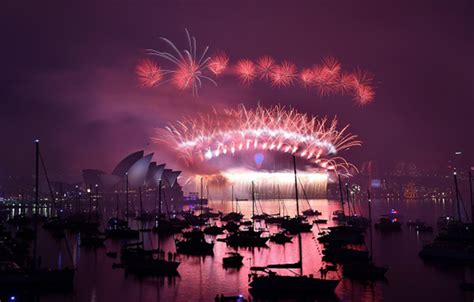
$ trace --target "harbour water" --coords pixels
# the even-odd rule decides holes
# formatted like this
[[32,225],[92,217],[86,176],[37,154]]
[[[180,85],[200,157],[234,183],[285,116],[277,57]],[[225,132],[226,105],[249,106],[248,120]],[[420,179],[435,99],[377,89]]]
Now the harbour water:
[[[118,251],[123,242],[107,240],[105,248],[90,250],[79,247],[79,235],[68,235],[68,244],[71,250],[72,260],[68,253],[64,241],[55,241],[46,231],[39,234],[39,253],[42,257],[43,265],[53,267],[64,266],[74,261],[77,268],[74,293],[40,296],[39,301],[64,301],[87,302],[114,301],[213,301],[216,295],[243,295],[249,298],[248,285],[249,266],[261,266],[273,263],[292,263],[298,261],[297,237],[293,237],[293,243],[279,245],[269,242],[267,248],[241,249],[237,250],[244,256],[244,265],[239,269],[223,269],[222,259],[228,252],[235,251],[222,242],[216,241],[216,236],[207,236],[208,241],[215,241],[214,256],[196,257],[178,255],[181,263],[178,269],[179,277],[149,277],[141,279],[128,275],[121,269],[112,269],[112,263],[120,261],[106,256],[105,252]],[[385,281],[369,282],[353,281],[343,278],[336,290],[335,300],[348,301],[473,301],[474,294],[459,290],[460,281],[474,281],[474,274],[469,267],[454,265],[443,265],[426,263],[417,256],[423,244],[431,241],[437,232],[436,220],[440,215],[453,215],[453,205],[452,201],[416,200],[372,200],[373,220],[395,208],[400,214],[400,220],[404,222],[401,232],[383,233],[374,229],[373,236],[374,259],[377,264],[389,266]],[[319,230],[315,224],[311,233],[302,233],[304,273],[319,276],[319,270],[322,264],[322,246],[316,240]],[[334,223],[331,219],[332,212],[339,209],[341,205],[339,201],[325,200],[310,200],[311,207],[322,212],[321,218],[328,219],[328,224],[318,226],[324,228]],[[159,246],[166,251],[175,251],[174,240],[181,235],[160,238],[151,232],[142,234],[145,246],[155,248]],[[410,219],[421,219],[434,227],[434,233],[420,233],[405,224]],[[256,206],[267,213],[276,213],[280,210],[277,201],[262,201]],[[216,211],[231,212],[231,201],[211,201],[208,205]],[[251,214],[252,201],[239,201],[241,212],[248,218]],[[355,208],[368,217],[366,201],[355,202]],[[288,199],[285,203],[289,215],[295,214],[295,202]],[[341,271],[329,273],[328,278],[342,278]],[[114,216],[112,207],[104,210],[104,217]],[[277,227],[273,226],[268,228],[272,232],[277,231]]]

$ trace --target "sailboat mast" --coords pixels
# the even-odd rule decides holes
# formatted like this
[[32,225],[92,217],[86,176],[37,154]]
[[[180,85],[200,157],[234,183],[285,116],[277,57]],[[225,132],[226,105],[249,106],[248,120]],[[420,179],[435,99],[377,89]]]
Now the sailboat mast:
[[88,218],[89,222],[91,222],[92,212],[92,191],[91,186],[90,184],[88,189],[89,197],[89,214]]
[[370,241],[370,258],[373,259],[373,246],[372,241],[373,243],[372,234],[372,223],[371,206],[371,197],[370,190],[367,190],[368,203],[369,217],[369,223]]
[[116,218],[119,219],[119,196],[117,192],[116,197]]
[[[297,177],[296,162],[296,158],[293,154],[293,166],[294,170],[295,186],[295,190],[296,210],[296,219],[298,219],[299,215],[299,203],[298,192]],[[298,238],[299,256],[300,274],[302,277],[303,273],[303,269],[302,256],[303,258],[302,251],[302,243],[301,234],[302,233],[298,232]]]
[[299,216],[299,197],[298,192],[297,177],[296,162],[296,158],[293,154],[293,160],[294,172],[295,184],[295,188],[296,206],[296,216]]
[[159,182],[158,193],[158,224],[161,218],[162,210],[162,191],[161,193],[162,187],[162,181],[160,178]]
[[200,205],[201,219],[203,216],[202,217],[203,213],[203,177],[201,177],[200,184],[200,194],[201,198],[200,201]]
[[346,189],[346,196],[348,208],[348,215],[351,216],[353,214],[355,214],[355,211],[351,211],[351,195],[349,187],[350,186],[346,183],[345,187]]
[[338,174],[339,187],[340,195],[341,207],[343,215],[343,219],[345,215],[344,210],[344,202],[343,198],[342,183],[340,174]]
[[255,200],[254,185],[254,181],[251,182],[252,196],[252,229],[255,230],[254,225],[255,208]]
[[144,237],[144,233],[143,231],[144,227],[143,210],[142,194],[141,190],[141,186],[139,186],[139,193],[140,211],[141,228],[142,230],[140,232],[142,236],[141,240],[143,245]]
[[37,249],[37,230],[38,228],[37,223],[39,212],[39,140],[35,140],[36,151],[35,172],[35,210],[34,227],[35,235],[34,239],[33,260],[33,269],[37,268],[36,267]]
[[126,179],[126,216],[127,226],[129,222],[129,187],[128,172],[125,173]]
[[473,193],[472,176],[472,169],[470,169],[468,175],[469,173],[469,180],[470,194],[471,212],[471,223],[474,223],[474,198]]
[[459,192],[457,178],[457,174],[455,170],[454,174],[454,178],[456,194],[457,207],[458,215],[459,222],[461,222],[461,214],[460,207]]
[[233,203],[234,199],[234,188],[232,184],[231,189],[231,208],[233,213],[234,211],[234,201]]

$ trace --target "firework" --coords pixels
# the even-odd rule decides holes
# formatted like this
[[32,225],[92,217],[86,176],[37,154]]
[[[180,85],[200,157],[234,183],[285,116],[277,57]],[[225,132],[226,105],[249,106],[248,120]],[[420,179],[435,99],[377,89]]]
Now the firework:
[[199,161],[205,161],[222,156],[231,155],[249,150],[268,151],[293,154],[325,170],[347,172],[354,166],[335,154],[341,151],[362,144],[355,135],[347,133],[348,125],[337,131],[337,120],[320,119],[298,112],[293,109],[280,106],[265,108],[259,106],[253,110],[246,109],[243,105],[238,108],[199,116],[170,125],[164,129],[159,130],[158,140],[167,144],[172,148],[189,164]]
[[365,105],[373,101],[375,93],[371,85],[373,80],[372,76],[368,73],[358,69],[352,75],[352,87],[354,100],[361,105]]
[[238,62],[236,66],[236,72],[239,78],[240,78],[242,82],[247,84],[251,82],[255,79],[256,75],[256,67],[254,63],[250,60],[246,59],[243,59]]
[[208,46],[205,47],[202,53],[198,56],[197,44],[194,36],[191,37],[187,29],[185,29],[186,36],[189,48],[181,52],[175,45],[175,44],[166,38],[163,37],[159,38],[163,41],[173,50],[174,54],[169,52],[163,52],[151,49],[147,50],[148,54],[153,55],[166,60],[176,66],[176,69],[163,70],[163,74],[172,74],[172,81],[177,88],[185,90],[186,89],[191,89],[194,95],[197,95],[198,89],[202,87],[203,80],[206,80],[216,85],[217,85],[215,81],[203,73],[208,66],[208,64],[211,58],[207,56]]
[[[236,76],[243,84],[249,84],[258,79],[268,81],[275,87],[291,87],[297,80],[306,88],[315,87],[320,96],[328,96],[338,93],[352,96],[356,103],[360,105],[365,105],[373,101],[375,96],[375,90],[372,84],[372,77],[365,73],[358,70],[352,73],[343,70],[340,62],[333,57],[325,57],[320,64],[312,68],[302,68],[300,73],[297,73],[298,67],[294,64],[284,60],[279,66],[271,56],[265,55],[254,61],[247,59],[241,59],[232,65],[232,75]],[[181,90],[191,90],[193,95],[197,95],[198,91],[202,86],[204,81],[210,82],[217,86],[217,82],[211,77],[217,77],[228,73],[230,62],[229,57],[223,52],[218,52],[211,57],[207,55],[209,47],[205,47],[199,55],[195,36],[190,36],[189,32],[185,30],[188,45],[188,49],[180,51],[174,43],[163,37],[159,38],[173,51],[166,52],[149,49],[147,53],[164,60],[172,65],[172,69],[163,69],[150,60],[143,61],[135,70],[143,87],[152,87],[170,82],[177,88]]]
[[296,72],[297,68],[296,68],[295,64],[291,63],[287,61],[285,61],[280,65],[275,67],[273,73],[271,74],[272,84],[276,86],[291,86],[296,77]]
[[303,85],[303,86],[308,87],[313,84],[315,75],[314,76],[314,72],[310,69],[303,69],[300,74],[300,79]]
[[266,55],[264,56],[263,56],[257,60],[257,65],[258,71],[260,75],[260,79],[266,80],[270,79],[275,67],[275,62],[273,58],[270,56]]
[[136,73],[140,82],[142,86],[147,87],[153,87],[157,85],[162,80],[163,76],[162,71],[157,64],[150,60],[146,59],[139,63],[139,64],[136,68]]
[[227,67],[227,66],[229,62],[229,57],[223,52],[218,52],[216,55],[212,56],[208,63],[208,68],[214,75],[218,76],[222,74]]

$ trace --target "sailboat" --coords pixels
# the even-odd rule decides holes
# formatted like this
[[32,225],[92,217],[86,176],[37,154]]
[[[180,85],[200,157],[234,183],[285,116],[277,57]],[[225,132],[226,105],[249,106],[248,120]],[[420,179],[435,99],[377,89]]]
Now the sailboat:
[[[121,260],[124,267],[127,271],[140,275],[173,275],[178,273],[177,269],[180,263],[174,258],[172,252],[168,253],[168,259],[165,259],[165,253],[159,249],[152,249],[148,250],[144,248],[143,232],[141,232],[142,239],[140,242],[124,245],[121,250]],[[140,208],[140,215],[143,215],[143,206],[141,186],[138,187]],[[141,229],[144,229],[144,221],[141,219]]]
[[240,212],[237,212],[238,204],[238,198],[236,201],[235,211],[234,208],[234,188],[232,184],[231,191],[231,199],[232,211],[221,218],[221,221],[231,221],[238,222],[242,219],[244,215],[239,211]]
[[[117,193],[116,198],[116,217],[110,218],[108,221],[106,231],[106,237],[114,239],[138,239],[139,235],[138,230],[133,230],[130,228],[127,220],[119,218],[119,197]],[[127,190],[128,193],[128,187]]]
[[[266,247],[266,243],[269,238],[261,236],[264,231],[259,230],[255,230],[255,219],[253,218],[251,223],[251,227],[247,229],[243,230],[238,230],[234,233],[230,234],[225,238],[225,242],[230,246],[237,247]],[[254,184],[252,181],[252,217],[256,216],[255,215],[255,193]]]
[[[34,238],[33,255],[31,266],[24,268],[20,268],[15,262],[0,262],[0,288],[21,289],[58,290],[72,290],[74,282],[75,268],[53,269],[40,267],[37,255],[37,249],[38,215],[35,215],[34,222],[34,230],[35,234]],[[39,167],[40,157],[39,140],[35,140],[36,150],[35,188],[35,204],[36,214],[39,214]],[[44,161],[43,164],[44,169]]]
[[[259,296],[265,296],[278,295],[282,294],[292,296],[298,296],[310,294],[327,293],[333,293],[341,279],[325,279],[315,278],[312,274],[308,275],[303,275],[303,262],[301,234],[298,234],[299,261],[297,263],[269,265],[265,267],[255,267],[251,268],[252,272],[250,275],[251,280],[249,284],[251,294]],[[279,275],[271,269],[282,269],[299,268],[301,274],[294,276],[287,276]],[[298,186],[297,185],[296,159],[293,155],[293,160],[295,179],[295,195],[297,214],[299,216]]]
[[279,186],[278,184],[277,190],[277,194],[278,206],[279,210],[277,214],[275,214],[271,215],[266,218],[265,219],[265,223],[268,224],[280,224],[289,218],[285,204],[281,199],[280,196],[280,191]]
[[345,263],[343,267],[343,274],[348,277],[356,279],[383,279],[388,269],[387,267],[382,267],[378,266],[373,262],[372,225],[371,202],[370,191],[368,191],[369,222],[370,234],[370,256],[367,260],[369,261],[364,261],[365,259],[361,261],[353,261],[349,263]]
[[162,179],[158,179],[158,186],[156,190],[157,197],[156,199],[158,203],[157,208],[158,212],[156,216],[154,228],[153,226],[152,230],[153,232],[162,235],[169,235],[179,233],[185,228],[189,226],[185,221],[176,217],[172,218],[168,210],[165,216],[163,212],[163,198],[165,203],[166,201],[162,193]]
[[191,231],[187,232],[183,232],[183,239],[176,239],[175,242],[178,253],[183,254],[200,256],[213,255],[214,242],[212,240],[210,243],[206,241],[205,235],[203,231],[201,231],[200,226],[204,225],[207,219],[203,213],[204,209],[203,204],[203,180],[201,177],[201,200],[200,208],[201,214],[198,216],[192,215],[193,218],[198,220],[197,223],[192,223],[196,227]]

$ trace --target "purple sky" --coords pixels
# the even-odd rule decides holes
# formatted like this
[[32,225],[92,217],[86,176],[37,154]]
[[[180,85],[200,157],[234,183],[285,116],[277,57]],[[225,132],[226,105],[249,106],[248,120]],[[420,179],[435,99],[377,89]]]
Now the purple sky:
[[[474,1],[375,1],[300,1],[298,6],[289,1],[215,1],[193,0],[153,1],[15,1],[11,0],[2,5],[0,12],[1,53],[0,128],[3,143],[0,149],[0,175],[30,175],[33,170],[33,140],[37,137],[42,140],[43,153],[53,175],[70,177],[78,176],[82,168],[98,168],[110,171],[118,160],[129,152],[141,149],[160,152],[150,141],[154,129],[175,118],[214,106],[245,104],[288,104],[311,114],[337,116],[342,124],[351,123],[351,132],[358,134],[365,145],[344,155],[357,163],[371,159],[390,167],[398,160],[412,160],[424,166],[444,165],[456,149],[464,150],[466,164],[474,164],[473,98],[474,40]],[[276,89],[267,85],[241,86],[234,80],[219,81],[219,87],[206,86],[197,100],[190,95],[166,87],[149,90],[138,87],[133,70],[145,48],[163,48],[157,37],[166,36],[184,49],[184,27],[197,37],[200,46],[208,44],[214,50],[223,49],[233,58],[247,57],[252,59],[269,53],[279,60],[288,59],[300,66],[314,65],[327,55],[336,56],[348,70],[358,66],[374,73],[377,95],[374,103],[361,109],[346,96],[324,98],[300,88]]]

